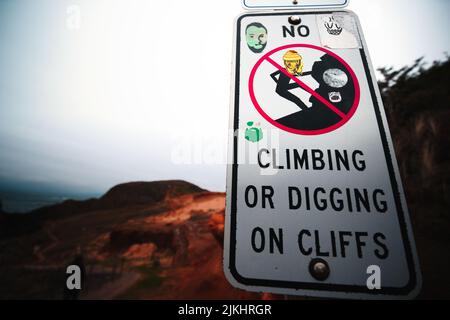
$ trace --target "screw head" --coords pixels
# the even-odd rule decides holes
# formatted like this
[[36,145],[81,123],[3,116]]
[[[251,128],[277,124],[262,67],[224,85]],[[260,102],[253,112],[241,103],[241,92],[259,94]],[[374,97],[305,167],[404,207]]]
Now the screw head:
[[310,273],[315,279],[320,281],[324,281],[329,277],[330,273],[330,269],[328,264],[325,260],[321,259],[314,259],[310,262],[309,269]]
[[291,16],[288,18],[288,22],[293,25],[298,25],[300,24],[302,20],[301,20],[300,16]]

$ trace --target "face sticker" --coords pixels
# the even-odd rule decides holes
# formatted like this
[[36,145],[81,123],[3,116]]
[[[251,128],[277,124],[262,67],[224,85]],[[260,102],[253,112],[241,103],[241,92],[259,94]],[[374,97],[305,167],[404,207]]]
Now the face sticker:
[[252,23],[246,27],[246,38],[247,44],[250,50],[255,53],[261,53],[265,48],[267,44],[268,39],[268,35],[267,30],[261,23]]
[[324,82],[329,86],[333,88],[341,88],[345,86],[348,82],[348,77],[345,72],[339,69],[329,69],[324,72],[323,77]]
[[298,76],[302,74],[304,65],[302,56],[299,55],[297,51],[291,50],[289,50],[284,54],[283,59],[286,69],[291,75]]

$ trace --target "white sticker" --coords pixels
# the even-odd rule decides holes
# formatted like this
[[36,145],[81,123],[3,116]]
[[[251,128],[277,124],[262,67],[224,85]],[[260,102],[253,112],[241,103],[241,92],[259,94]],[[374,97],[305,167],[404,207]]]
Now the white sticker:
[[318,15],[317,18],[318,27],[322,46],[333,49],[353,49],[361,47],[360,39],[354,19],[351,15],[345,14],[327,14],[323,15]]

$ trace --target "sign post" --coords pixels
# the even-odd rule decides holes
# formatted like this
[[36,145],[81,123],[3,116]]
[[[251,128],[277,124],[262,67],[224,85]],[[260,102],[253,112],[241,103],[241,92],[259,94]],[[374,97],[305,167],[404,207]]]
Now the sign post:
[[[232,99],[230,124],[234,134],[229,143],[224,261],[224,270],[227,278],[234,286],[245,290],[303,296],[368,299],[413,298],[418,294],[421,284],[420,269],[404,194],[383,106],[359,21],[354,13],[343,9],[323,10],[269,11],[243,14],[236,20]],[[246,0],[243,4],[257,6],[258,2]]]

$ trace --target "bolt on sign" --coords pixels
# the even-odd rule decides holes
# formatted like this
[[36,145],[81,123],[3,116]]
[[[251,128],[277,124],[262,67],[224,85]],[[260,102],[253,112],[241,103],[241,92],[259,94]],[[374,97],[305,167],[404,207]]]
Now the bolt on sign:
[[[251,291],[322,297],[369,299],[414,298],[420,290],[421,278],[413,235],[399,172],[382,102],[359,20],[354,13],[340,9],[312,10],[249,12],[237,18],[235,26],[232,102],[230,117],[234,134],[229,143],[230,163],[227,176],[227,200],[224,257],[224,270],[228,280],[236,287]],[[375,275],[378,285],[372,284]],[[373,275],[370,270],[379,271]]]

